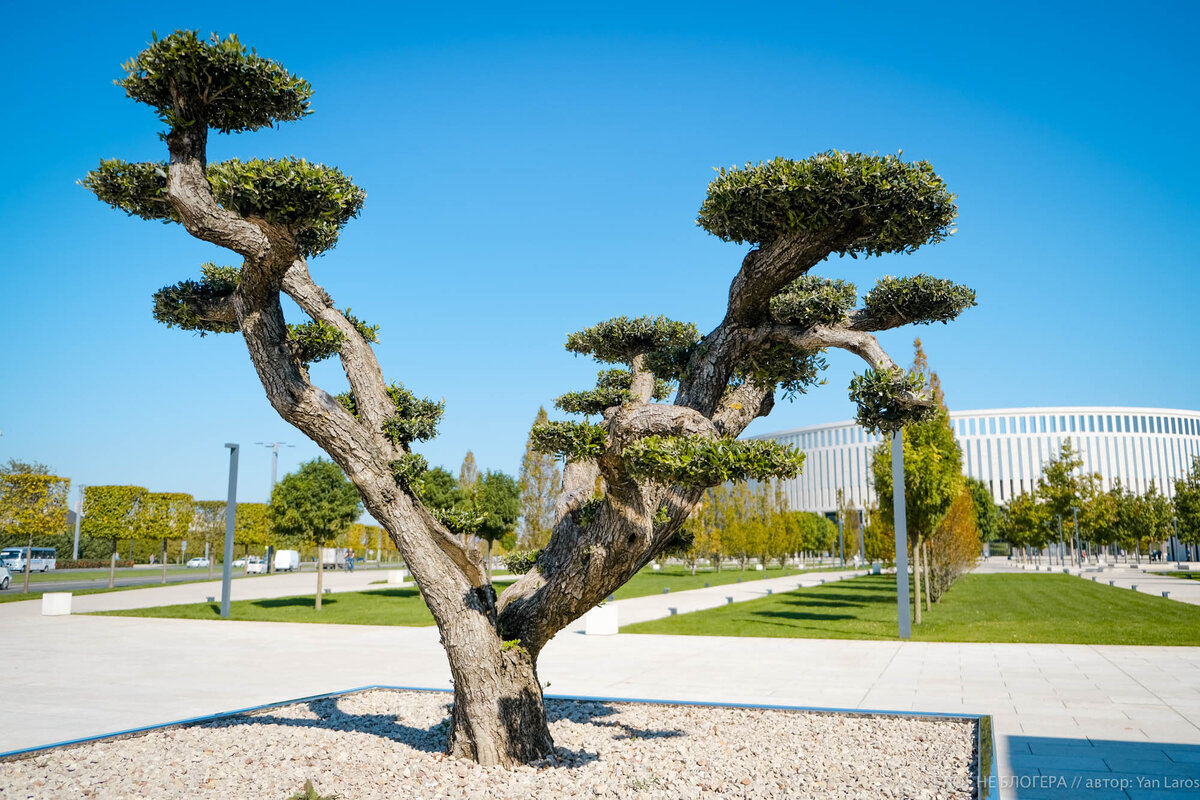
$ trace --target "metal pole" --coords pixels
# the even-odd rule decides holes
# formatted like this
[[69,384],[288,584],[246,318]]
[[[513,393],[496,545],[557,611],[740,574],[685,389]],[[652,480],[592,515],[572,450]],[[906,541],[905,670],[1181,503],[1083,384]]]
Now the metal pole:
[[1081,570],[1083,565],[1080,550],[1080,542],[1078,522],[1078,511],[1077,507],[1072,507],[1073,517],[1073,526],[1075,542],[1076,560],[1078,566]]
[[1060,566],[1064,566],[1063,549],[1063,542],[1061,513],[1060,515],[1056,515],[1059,541],[1059,562]]
[[891,446],[893,485],[893,496],[898,620],[899,638],[905,640],[911,638],[911,624],[909,608],[909,594],[907,544],[903,439],[902,429],[893,433]]
[[80,484],[78,492],[74,533],[73,554],[72,559],[77,561],[79,557],[79,546],[81,526],[82,506],[86,486]]
[[226,443],[225,446],[230,449],[229,479],[226,512],[226,524],[222,574],[222,593],[220,609],[220,616],[225,619],[229,619],[230,609],[233,552],[236,515],[236,500],[239,445],[234,443]]
[[865,537],[864,531],[865,519],[865,515],[863,509],[858,509],[859,517],[858,535],[859,541],[859,550],[863,565],[866,566]]
[[839,507],[837,514],[838,528],[838,533],[841,567],[845,568],[844,546],[842,516],[842,509]]

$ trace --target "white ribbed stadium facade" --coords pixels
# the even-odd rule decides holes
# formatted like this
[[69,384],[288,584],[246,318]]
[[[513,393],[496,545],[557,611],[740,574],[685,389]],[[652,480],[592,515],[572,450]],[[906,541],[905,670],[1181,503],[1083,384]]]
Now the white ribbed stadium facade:
[[[1104,490],[1112,487],[1115,479],[1136,493],[1145,493],[1151,482],[1168,497],[1173,496],[1175,479],[1187,473],[1194,457],[1200,456],[1200,411],[1122,407],[1044,407],[950,412],[951,422],[963,452],[963,474],[983,480],[999,504],[1036,486],[1044,465],[1058,453],[1068,437],[1082,456],[1085,471],[1099,473]],[[792,509],[826,513],[835,511],[839,488],[852,506],[860,508],[875,504],[871,473],[872,453],[881,440],[852,422],[839,422],[750,437],[792,444],[807,454],[801,475],[784,483]]]

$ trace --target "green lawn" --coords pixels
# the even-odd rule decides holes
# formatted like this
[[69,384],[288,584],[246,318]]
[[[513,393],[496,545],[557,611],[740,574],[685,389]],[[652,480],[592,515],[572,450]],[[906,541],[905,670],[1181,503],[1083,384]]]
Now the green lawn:
[[1200,572],[1165,572],[1164,574],[1171,577],[1195,580],[1200,580]]
[[[960,579],[926,615],[923,625],[913,627],[913,640],[931,641],[1162,645],[1200,645],[1200,607],[1085,581],[1061,574],[1029,575],[967,575]],[[621,627],[622,633],[801,638],[896,639],[895,576],[870,576],[779,594],[757,600]]]
[[[322,611],[316,612],[314,595],[231,602],[230,619],[252,621],[339,624],[419,626],[432,625],[433,619],[415,588],[398,588],[366,592],[347,592],[322,596]],[[196,619],[220,619],[220,603],[198,603],[96,613],[101,615]]]
[[839,567],[827,567],[820,570],[802,570],[795,568],[770,567],[760,572],[752,568],[745,570],[725,568],[720,572],[698,569],[694,577],[688,568],[675,565],[663,565],[660,571],[656,572],[649,567],[644,568],[629,581],[615,592],[616,600],[660,594],[667,588],[672,592],[704,588],[706,584],[716,586],[735,583],[739,581],[746,582],[768,578],[775,578],[815,571],[826,571],[843,569]]

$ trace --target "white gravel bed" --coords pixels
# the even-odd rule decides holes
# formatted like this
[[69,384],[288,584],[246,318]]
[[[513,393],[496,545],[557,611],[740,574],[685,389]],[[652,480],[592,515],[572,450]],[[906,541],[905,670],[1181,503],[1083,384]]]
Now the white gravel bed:
[[310,780],[321,795],[339,794],[343,800],[397,800],[401,798],[472,800],[587,798],[971,798],[974,792],[974,721],[651,704],[546,700],[557,758],[510,771],[443,757],[450,696],[444,693],[376,690],[297,704],[237,718],[66,748],[0,765],[0,799],[34,798],[112,800],[121,798],[287,800]]

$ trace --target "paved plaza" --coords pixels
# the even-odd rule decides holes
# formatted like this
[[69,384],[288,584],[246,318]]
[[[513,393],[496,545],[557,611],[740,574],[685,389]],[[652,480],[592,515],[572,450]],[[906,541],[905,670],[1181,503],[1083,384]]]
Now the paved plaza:
[[[879,710],[993,714],[1003,797],[1148,798],[1198,796],[1200,782],[1200,647],[1165,647],[897,642],[634,635],[586,636],[578,623],[555,638],[542,653],[539,672],[549,694]],[[40,615],[40,602],[0,603],[0,625],[8,655],[0,666],[6,697],[0,752],[374,684],[449,689],[449,670],[434,627],[415,628]],[[838,578],[838,573],[811,573],[616,602],[622,624],[722,604]],[[220,592],[218,582],[74,597],[75,611],[202,601]],[[235,599],[302,594],[313,590],[316,576],[308,573],[234,581]],[[379,572],[329,573],[326,584],[336,592],[363,588],[382,577]],[[1005,571],[1014,567],[994,560],[982,570]]]

